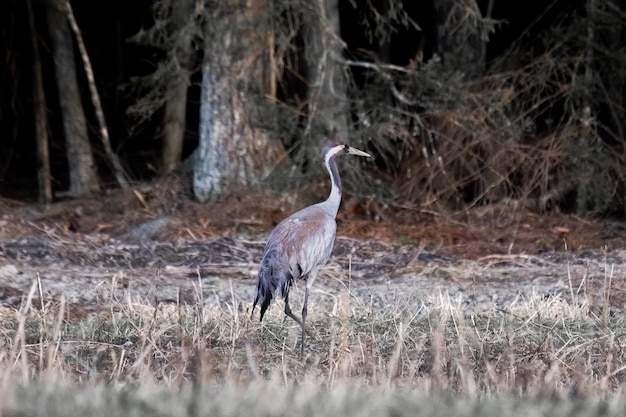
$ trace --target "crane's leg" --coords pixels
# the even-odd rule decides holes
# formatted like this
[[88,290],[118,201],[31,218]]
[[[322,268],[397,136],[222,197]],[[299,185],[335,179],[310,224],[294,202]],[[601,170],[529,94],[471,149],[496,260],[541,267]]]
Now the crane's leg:
[[288,292],[285,296],[285,309],[284,311],[286,315],[290,317],[295,321],[303,328],[303,322],[297,317],[293,314],[289,305],[288,296],[289,298],[289,294]]
[[305,290],[305,295],[304,304],[302,312],[302,320],[295,315],[291,310],[289,303],[288,296],[288,292],[285,297],[285,309],[284,311],[286,315],[290,317],[299,324],[302,330],[301,343],[301,355],[303,355],[304,349],[304,341],[305,333],[311,335],[311,334],[305,326],[304,322],[306,318],[307,312],[308,297],[309,293],[309,289],[308,286]]
[[307,313],[307,309],[309,292],[309,288],[308,285],[305,289],[305,295],[303,307],[302,312],[302,321],[301,326],[302,330],[301,343],[301,356],[304,356],[304,352],[305,330],[306,332],[305,325]]

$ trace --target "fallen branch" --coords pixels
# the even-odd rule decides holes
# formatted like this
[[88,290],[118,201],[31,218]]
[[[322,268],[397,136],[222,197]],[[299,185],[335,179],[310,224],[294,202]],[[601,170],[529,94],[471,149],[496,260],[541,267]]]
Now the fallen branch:
[[82,36],[78,26],[69,0],[66,0],[66,7],[67,17],[71,27],[75,35],[85,70],[92,99],[96,115],[100,128],[101,138],[105,152],[112,165],[113,172],[119,185],[123,188],[128,188],[129,185],[123,168],[118,157],[112,149],[101,103],[95,83],[94,75]]

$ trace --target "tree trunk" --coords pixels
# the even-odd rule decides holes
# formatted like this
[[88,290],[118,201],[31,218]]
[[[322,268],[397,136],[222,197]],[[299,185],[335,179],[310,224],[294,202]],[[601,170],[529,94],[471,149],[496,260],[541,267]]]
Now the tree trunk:
[[41,62],[37,40],[38,38],[35,28],[35,23],[31,0],[27,0],[26,3],[28,11],[29,24],[32,36],[33,60],[33,87],[35,130],[37,141],[38,183],[38,194],[39,202],[43,204],[49,204],[52,200],[51,174],[49,154],[49,148],[47,119],[45,97],[42,73]]
[[[623,112],[625,101],[624,89],[626,76],[615,76],[620,70],[620,58],[623,53],[624,25],[622,24],[624,17],[614,11],[621,9],[618,1],[610,0],[595,4],[597,20],[603,23],[596,30],[599,45],[588,45],[599,49],[605,53],[600,55],[600,61],[593,61],[598,66],[602,66],[601,60],[615,61],[611,67],[607,65],[600,71],[596,70],[597,84],[602,89],[609,119],[608,126],[618,138],[626,138],[626,133]],[[588,1],[588,11],[594,2]],[[593,58],[592,54],[587,58]]]
[[[579,214],[583,214],[588,211],[595,210],[601,211],[605,209],[610,197],[601,193],[607,189],[596,184],[599,178],[603,179],[601,170],[596,161],[600,160],[598,156],[602,157],[604,152],[598,140],[596,100],[592,96],[594,89],[594,85],[597,81],[593,66],[595,59],[594,49],[599,47],[596,37],[597,0],[586,0],[587,21],[584,57],[584,68],[583,81],[577,88],[577,95],[572,94],[573,98],[571,107],[577,120],[578,130],[577,134],[573,136],[569,145],[572,150],[578,150],[572,165],[576,196],[576,209]],[[599,184],[606,184],[604,180]]]
[[347,78],[341,63],[344,44],[340,37],[340,26],[338,0],[309,0],[311,11],[305,14],[304,33],[306,53],[307,79],[309,85],[308,102],[309,107],[308,120],[305,136],[309,136],[313,139],[309,143],[315,151],[315,158],[318,158],[320,147],[330,140],[348,141],[348,126],[349,104],[346,96]]
[[486,65],[486,35],[480,10],[475,0],[433,0],[434,26],[433,52],[438,55],[449,69],[462,72],[469,77],[477,77],[484,73]]
[[194,161],[194,176],[193,185],[196,198],[201,202],[212,200],[238,187],[250,185],[266,176],[285,153],[281,142],[268,139],[260,129],[253,127],[252,122],[259,107],[268,105],[263,99],[264,62],[267,57],[265,31],[258,27],[262,23],[260,18],[266,7],[258,7],[257,1],[248,1],[245,7],[234,1],[217,3],[209,10],[205,30],[205,50],[202,71],[202,82],[200,128],[200,141]]
[[169,20],[169,35],[172,40],[171,56],[173,72],[166,88],[165,112],[162,143],[162,173],[167,174],[174,170],[181,161],[184,135],[186,123],[187,97],[189,82],[189,67],[192,50],[192,43],[190,26],[196,24],[193,20],[193,14],[196,0],[179,0],[171,5],[171,16]]
[[57,84],[64,129],[70,175],[70,189],[68,194],[72,196],[86,195],[99,189],[98,179],[90,143],[76,75],[73,45],[71,34],[67,20],[64,0],[47,0],[47,18],[51,37]]

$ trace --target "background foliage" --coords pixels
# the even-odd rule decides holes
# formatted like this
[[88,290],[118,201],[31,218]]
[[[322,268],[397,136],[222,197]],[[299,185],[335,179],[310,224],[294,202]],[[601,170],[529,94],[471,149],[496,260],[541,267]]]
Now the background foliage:
[[[378,1],[367,3],[339,1],[336,10],[341,26],[342,57],[333,57],[348,77],[349,137],[336,138],[365,148],[376,155],[375,167],[355,164],[343,167],[350,191],[391,205],[458,211],[480,205],[512,200],[537,211],[557,209],[575,212],[623,216],[625,195],[624,102],[625,59],[622,4],[612,1],[542,2],[523,8],[498,2],[449,1],[445,20],[433,2]],[[168,28],[169,3],[145,1],[130,5],[120,2],[75,3],[74,8],[93,66],[116,153],[133,181],[147,180],[159,177],[163,109],[167,81],[176,67],[177,38],[184,37],[192,45],[183,158],[190,155],[198,143],[202,26],[211,25],[211,15],[197,8],[194,23],[173,34]],[[35,35],[43,46],[42,61],[49,108],[53,188],[57,192],[67,188],[67,163],[54,86],[48,35],[40,3],[34,2],[36,34],[29,33],[25,6],[16,0],[2,3],[0,39],[5,61],[1,71],[0,144],[0,195],[30,200],[35,196],[37,163],[34,157],[31,55],[26,41]],[[311,121],[312,105],[307,94],[307,19],[311,12],[307,2],[274,2],[262,4],[257,29],[270,31],[274,93],[270,98],[260,91],[245,92],[257,106],[251,122],[282,143],[290,158],[260,185],[293,190],[312,179],[325,176],[317,160],[319,145]],[[112,171],[98,139],[96,117],[86,108],[101,179],[105,187],[114,184]],[[89,95],[85,87],[83,101],[89,104]]]

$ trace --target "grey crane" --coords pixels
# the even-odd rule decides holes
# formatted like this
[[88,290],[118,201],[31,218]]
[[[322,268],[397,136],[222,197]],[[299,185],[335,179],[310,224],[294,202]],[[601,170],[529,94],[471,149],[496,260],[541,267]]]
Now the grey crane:
[[[331,180],[331,189],[329,197],[324,201],[305,208],[286,218],[277,225],[270,234],[264,250],[257,277],[256,294],[252,311],[252,315],[259,302],[261,310],[260,317],[261,321],[279,287],[285,303],[284,312],[302,327],[301,354],[304,354],[305,325],[309,292],[318,271],[329,259],[333,249],[336,232],[336,217],[341,200],[342,187],[335,157],[348,154],[366,157],[372,157],[367,153],[342,143],[331,143],[321,153]],[[289,303],[289,291],[295,279],[306,281],[304,301],[301,319],[292,313]]]

